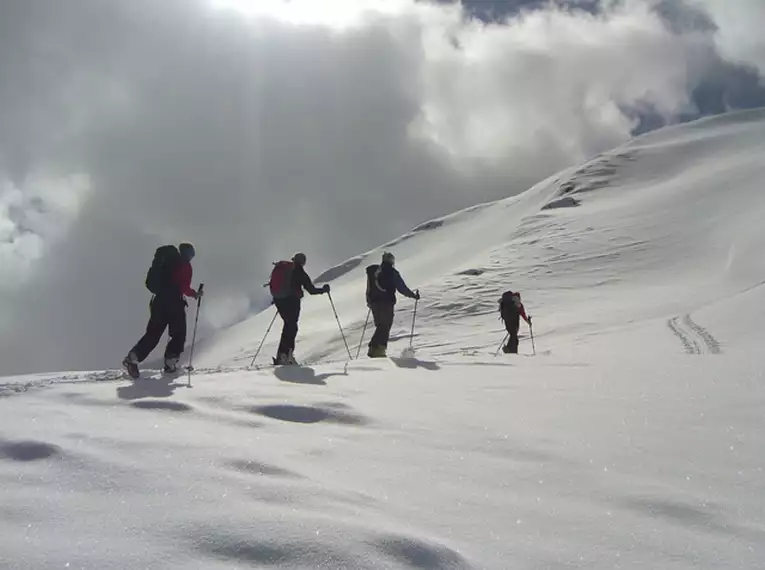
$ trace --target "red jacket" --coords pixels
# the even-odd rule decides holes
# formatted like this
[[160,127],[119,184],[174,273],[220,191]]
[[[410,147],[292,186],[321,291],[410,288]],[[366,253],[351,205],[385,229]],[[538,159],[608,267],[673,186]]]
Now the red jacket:
[[528,323],[529,323],[529,319],[525,311],[525,308],[522,302],[520,304],[519,313],[522,318]]
[[197,294],[191,286],[192,276],[192,269],[191,264],[187,261],[182,261],[177,267],[173,275],[173,281],[179,288],[180,293],[185,296],[193,297]]

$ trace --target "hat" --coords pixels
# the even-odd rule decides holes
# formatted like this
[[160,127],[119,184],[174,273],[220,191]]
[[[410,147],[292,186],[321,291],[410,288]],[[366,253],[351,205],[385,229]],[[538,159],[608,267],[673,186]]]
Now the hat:
[[184,260],[189,261],[195,257],[195,249],[192,243],[184,242],[179,245],[179,252],[181,256]]
[[300,253],[296,253],[292,258],[292,261],[301,266],[305,265],[306,261],[306,255],[303,253],[298,252]]
[[383,263],[387,263],[394,264],[395,262],[395,257],[393,253],[389,252],[384,252],[382,256],[382,261]]

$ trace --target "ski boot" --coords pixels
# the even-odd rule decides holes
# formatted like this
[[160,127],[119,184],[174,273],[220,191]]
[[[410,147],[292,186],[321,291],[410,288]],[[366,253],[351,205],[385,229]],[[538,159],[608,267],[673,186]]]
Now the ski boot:
[[124,367],[128,374],[132,379],[137,380],[140,376],[140,372],[138,366],[138,360],[134,352],[130,352],[125,358],[122,362],[123,367]]
[[370,346],[368,352],[368,357],[373,358],[387,358],[387,353],[386,348],[382,346]]
[[273,364],[277,366],[284,365],[298,365],[297,361],[295,360],[294,355],[292,351],[288,353],[284,353],[278,354],[276,358],[273,359]]
[[179,358],[174,357],[172,358],[165,358],[164,367],[164,374],[175,374],[178,370],[178,366]]

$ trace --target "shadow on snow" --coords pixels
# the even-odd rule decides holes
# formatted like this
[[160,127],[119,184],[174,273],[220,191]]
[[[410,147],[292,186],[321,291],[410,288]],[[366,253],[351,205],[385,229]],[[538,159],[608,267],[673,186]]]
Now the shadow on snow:
[[281,366],[274,369],[275,376],[281,381],[286,382],[299,384],[326,385],[326,379],[333,376],[347,376],[347,362],[342,372],[333,372],[317,374],[313,368],[308,366]]

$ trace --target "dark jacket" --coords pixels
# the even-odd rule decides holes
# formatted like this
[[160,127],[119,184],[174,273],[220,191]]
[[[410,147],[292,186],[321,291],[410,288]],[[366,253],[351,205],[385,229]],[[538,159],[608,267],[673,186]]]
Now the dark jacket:
[[366,296],[368,304],[375,303],[385,303],[396,304],[396,291],[409,298],[415,298],[416,294],[408,288],[400,274],[390,263],[382,263],[379,265],[371,265],[366,268],[367,278],[367,291]]
[[303,289],[312,295],[317,295],[323,293],[322,289],[315,287],[310,278],[302,266],[295,264],[291,276],[291,289],[293,297],[302,298],[303,296]]

